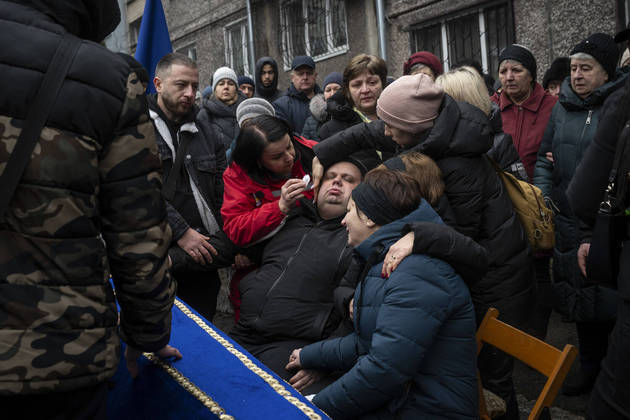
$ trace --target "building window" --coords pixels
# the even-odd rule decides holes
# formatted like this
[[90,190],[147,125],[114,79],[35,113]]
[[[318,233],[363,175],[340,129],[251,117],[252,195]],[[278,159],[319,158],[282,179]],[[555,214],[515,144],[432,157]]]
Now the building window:
[[195,62],[197,61],[197,54],[195,44],[191,44],[191,45],[186,46],[177,50],[176,52],[185,55]]
[[235,71],[237,75],[246,75],[251,76],[249,69],[248,57],[247,26],[246,19],[241,19],[227,26],[224,28],[225,42],[225,53],[227,65]]
[[485,72],[495,74],[498,67],[498,58],[501,50],[514,42],[514,31],[511,6],[507,3],[503,2],[498,4],[494,3],[490,5],[454,15],[445,16],[427,23],[423,23],[412,27],[411,46],[412,52],[419,51],[430,51],[442,60],[445,71],[462,60],[469,59],[478,60]]
[[129,38],[130,46],[134,46],[137,44],[141,25],[142,19],[142,17],[141,17],[130,23],[129,28]]
[[308,55],[317,60],[348,52],[348,41],[345,2],[344,0],[285,0],[280,2],[281,29],[282,37],[283,62],[285,69],[289,69],[293,57],[300,55]]

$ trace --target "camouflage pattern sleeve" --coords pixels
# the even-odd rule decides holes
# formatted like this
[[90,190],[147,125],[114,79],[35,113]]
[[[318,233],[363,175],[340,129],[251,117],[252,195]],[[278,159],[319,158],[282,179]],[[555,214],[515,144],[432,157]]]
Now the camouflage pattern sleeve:
[[155,351],[167,344],[170,336],[171,310],[175,293],[176,285],[169,272],[167,252],[171,239],[171,231],[167,222],[165,205],[160,193],[162,185],[160,170],[161,166],[153,127],[148,115],[148,107],[144,90],[135,73],[131,73],[127,82],[127,95],[122,107],[113,142],[104,145],[99,161],[100,190],[99,197],[103,237],[106,243],[111,272],[116,289],[116,296],[121,308],[120,329],[122,339],[130,345],[142,351]]

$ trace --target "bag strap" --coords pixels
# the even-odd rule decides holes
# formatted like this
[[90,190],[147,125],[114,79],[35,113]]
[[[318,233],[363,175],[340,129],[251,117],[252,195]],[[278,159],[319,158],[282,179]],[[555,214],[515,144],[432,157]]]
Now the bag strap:
[[530,182],[517,179],[515,176],[507,172],[500,167],[491,157],[486,155],[486,157],[491,164],[494,168],[504,184],[505,184],[505,178],[509,178],[513,185],[515,181],[522,187],[525,183],[531,191],[533,196],[536,201],[538,208],[538,212],[542,220],[546,219],[545,218],[545,214],[543,209],[547,207],[545,204],[540,202],[539,198],[534,185]]
[[173,199],[176,187],[177,182],[180,174],[184,156],[188,147],[188,145],[191,139],[189,135],[184,135],[179,143],[175,160],[172,166],[167,180],[163,188],[162,193],[163,197],[169,202]]
[[81,44],[81,39],[66,33],[58,46],[38,89],[33,102],[29,107],[24,124],[13,151],[0,178],[0,188],[3,192],[0,196],[0,218],[4,215],[26,168],[30,160],[31,155],[39,139],[42,130],[48,118],[74,58]]
[[630,137],[630,120],[626,122],[626,123],[620,135],[620,140],[616,148],[612,168],[609,174],[608,184],[605,192],[604,199],[600,204],[599,212],[601,213],[608,214],[617,211],[616,186],[617,187],[616,183],[617,175],[625,150],[627,142],[627,138]]

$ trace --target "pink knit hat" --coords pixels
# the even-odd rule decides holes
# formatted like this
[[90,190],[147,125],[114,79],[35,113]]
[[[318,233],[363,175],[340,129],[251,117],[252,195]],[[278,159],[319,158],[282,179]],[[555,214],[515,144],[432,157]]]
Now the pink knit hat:
[[433,126],[433,120],[437,118],[439,109],[444,95],[443,89],[434,83],[430,77],[424,74],[415,74],[417,75],[402,76],[386,87],[382,92],[378,100],[376,109],[378,117],[387,124],[403,131],[415,134],[426,130]]

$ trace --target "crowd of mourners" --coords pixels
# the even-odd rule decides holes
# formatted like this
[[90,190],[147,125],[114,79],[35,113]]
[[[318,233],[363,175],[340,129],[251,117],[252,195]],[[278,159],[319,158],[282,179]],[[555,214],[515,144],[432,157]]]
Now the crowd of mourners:
[[[102,401],[104,381],[116,369],[116,358],[99,358],[118,347],[116,329],[127,344],[126,358],[131,374],[138,374],[135,361],[143,350],[165,357],[182,355],[169,345],[170,311],[175,294],[211,322],[223,281],[228,282],[235,323],[228,335],[333,418],[479,418],[478,381],[506,402],[505,419],[520,418],[513,380],[514,358],[488,345],[477,355],[476,330],[489,308],[498,308],[502,320],[545,341],[552,310],[577,326],[580,374],[569,378],[561,391],[570,396],[591,393],[588,416],[594,419],[630,418],[630,259],[621,251],[619,285],[601,284],[588,262],[596,217],[612,168],[626,168],[630,162],[617,148],[628,128],[630,97],[628,34],[591,33],[541,72],[529,47],[512,43],[499,52],[498,68],[484,69],[474,60],[446,65],[430,51],[415,52],[404,62],[402,75],[389,74],[387,62],[372,54],[356,54],[345,67],[318,80],[315,61],[307,55],[293,58],[288,81],[272,57],[259,58],[252,78],[227,67],[217,68],[208,87],[201,89],[197,64],[185,55],[170,52],[157,63],[154,80],[130,55],[109,53],[95,43],[112,29],[117,16],[105,7],[50,5],[34,0],[21,3],[0,0],[0,67],[11,74],[0,82],[0,172],[4,169],[37,90],[33,70],[42,78],[64,32],[83,39],[10,206],[0,218],[0,402],[24,410],[25,395],[63,412],[81,389],[84,401]],[[496,168],[539,187],[554,215],[554,250],[534,252]],[[88,404],[71,409],[97,419],[105,408]],[[108,276],[112,276],[121,313],[118,319]],[[13,47],[12,35],[28,44]],[[150,83],[158,93],[145,94]],[[68,363],[64,350],[76,355]]]

